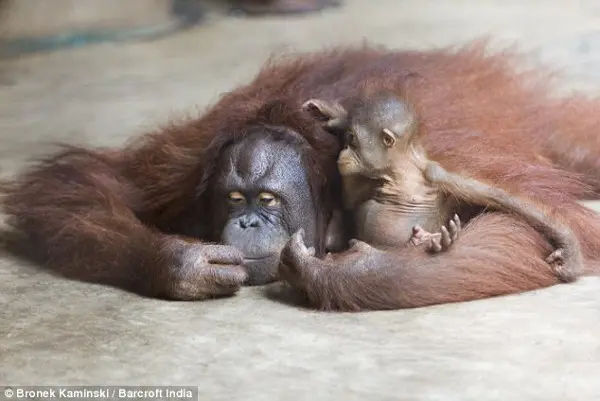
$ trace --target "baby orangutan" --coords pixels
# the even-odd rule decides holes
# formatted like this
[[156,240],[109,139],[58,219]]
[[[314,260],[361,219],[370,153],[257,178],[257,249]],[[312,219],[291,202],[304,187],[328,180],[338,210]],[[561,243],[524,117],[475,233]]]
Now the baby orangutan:
[[415,113],[405,100],[394,94],[382,93],[354,103],[346,110],[341,104],[313,98],[303,104],[303,108],[324,117],[327,129],[344,131],[345,145],[338,158],[338,166],[343,182],[345,207],[354,215],[355,235],[358,239],[380,248],[397,248],[410,243],[414,245],[425,244],[428,251],[437,252],[448,250],[459,234],[461,223],[457,214],[462,211],[472,214],[478,208],[491,208],[521,216],[550,240],[556,248],[547,258],[560,280],[572,282],[583,267],[583,258],[578,239],[570,228],[547,215],[535,204],[474,179],[446,171],[441,165],[429,159],[419,140],[419,122]]

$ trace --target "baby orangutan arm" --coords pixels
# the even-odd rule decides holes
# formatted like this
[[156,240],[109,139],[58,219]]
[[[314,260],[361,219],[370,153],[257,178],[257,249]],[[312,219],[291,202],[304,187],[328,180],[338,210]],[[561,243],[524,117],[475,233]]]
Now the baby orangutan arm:
[[523,218],[530,224],[548,238],[557,248],[545,260],[554,268],[559,280],[566,282],[574,282],[584,267],[583,256],[578,239],[572,230],[557,219],[550,216],[538,205],[510,194],[498,187],[493,187],[475,179],[446,171],[442,166],[435,162],[429,162],[425,169],[425,177],[444,192],[455,197],[460,201],[486,206],[491,206],[505,212],[515,214]]

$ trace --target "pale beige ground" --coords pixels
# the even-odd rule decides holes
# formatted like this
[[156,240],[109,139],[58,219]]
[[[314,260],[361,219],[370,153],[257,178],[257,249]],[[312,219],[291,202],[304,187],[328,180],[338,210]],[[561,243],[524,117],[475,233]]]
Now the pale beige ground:
[[[0,384],[199,384],[201,400],[558,400],[600,400],[600,279],[594,278],[529,294],[415,310],[361,314],[325,314],[296,309],[265,298],[264,288],[245,289],[235,298],[203,303],[170,303],[143,299],[120,291],[58,279],[7,256],[0,260]],[[0,63],[0,175],[9,176],[22,167],[27,160],[50,150],[48,143],[57,140],[98,145],[120,145],[129,138],[170,119],[196,113],[222,93],[249,79],[272,51],[317,49],[326,45],[370,41],[400,48],[459,44],[482,35],[493,35],[498,45],[514,42],[534,52],[534,59],[566,68],[566,89],[600,90],[600,5],[597,1],[549,0],[452,0],[347,0],[345,8],[304,18],[239,20],[213,12],[207,25],[157,42],[100,46],[36,56]]]

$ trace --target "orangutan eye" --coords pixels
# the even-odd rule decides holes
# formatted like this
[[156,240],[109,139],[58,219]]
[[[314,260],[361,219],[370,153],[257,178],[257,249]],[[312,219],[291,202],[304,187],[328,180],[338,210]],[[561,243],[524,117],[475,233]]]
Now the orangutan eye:
[[265,206],[272,207],[276,206],[279,204],[279,200],[274,194],[267,192],[261,192],[258,197],[259,200],[261,204]]
[[230,203],[235,204],[240,204],[245,203],[246,199],[245,199],[244,195],[237,191],[233,191],[228,194],[228,199]]
[[392,147],[395,143],[396,140],[394,134],[391,130],[387,129],[383,129],[382,136],[383,142],[386,147]]

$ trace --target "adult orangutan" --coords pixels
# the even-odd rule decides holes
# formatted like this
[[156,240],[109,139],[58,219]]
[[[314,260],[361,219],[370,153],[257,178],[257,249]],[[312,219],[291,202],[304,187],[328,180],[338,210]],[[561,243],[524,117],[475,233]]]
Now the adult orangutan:
[[[600,148],[594,132],[600,121],[599,102],[578,97],[555,99],[548,94],[545,74],[536,72],[516,73],[507,54],[485,56],[483,46],[477,44],[462,50],[398,51],[371,48],[343,49],[307,54],[267,65],[250,84],[230,92],[201,117],[180,125],[167,126],[122,149],[95,150],[70,148],[44,161],[10,183],[2,203],[12,225],[27,236],[27,243],[43,251],[44,265],[69,277],[123,287],[145,295],[181,299],[199,299],[235,293],[243,282],[263,283],[274,279],[281,245],[294,231],[304,231],[305,243],[322,256],[327,221],[340,202],[336,161],[341,144],[300,108],[309,98],[336,99],[366,89],[402,88],[424,121],[423,143],[428,153],[446,169],[468,175],[538,203],[576,231],[590,272],[600,253],[600,223],[594,213],[577,204],[575,200],[596,195],[600,189],[600,163],[594,156]],[[282,274],[318,307],[344,309],[399,308],[473,299],[534,289],[559,283],[544,259],[553,249],[534,229],[508,215],[482,214],[466,226],[459,242],[448,252],[433,256],[420,252],[375,254],[366,244],[359,243],[346,252],[323,260],[311,256],[296,234],[284,249]],[[275,160],[259,155],[278,149],[282,152]],[[239,141],[252,145],[250,154],[240,150]],[[277,192],[288,183],[293,183],[288,193]]]

